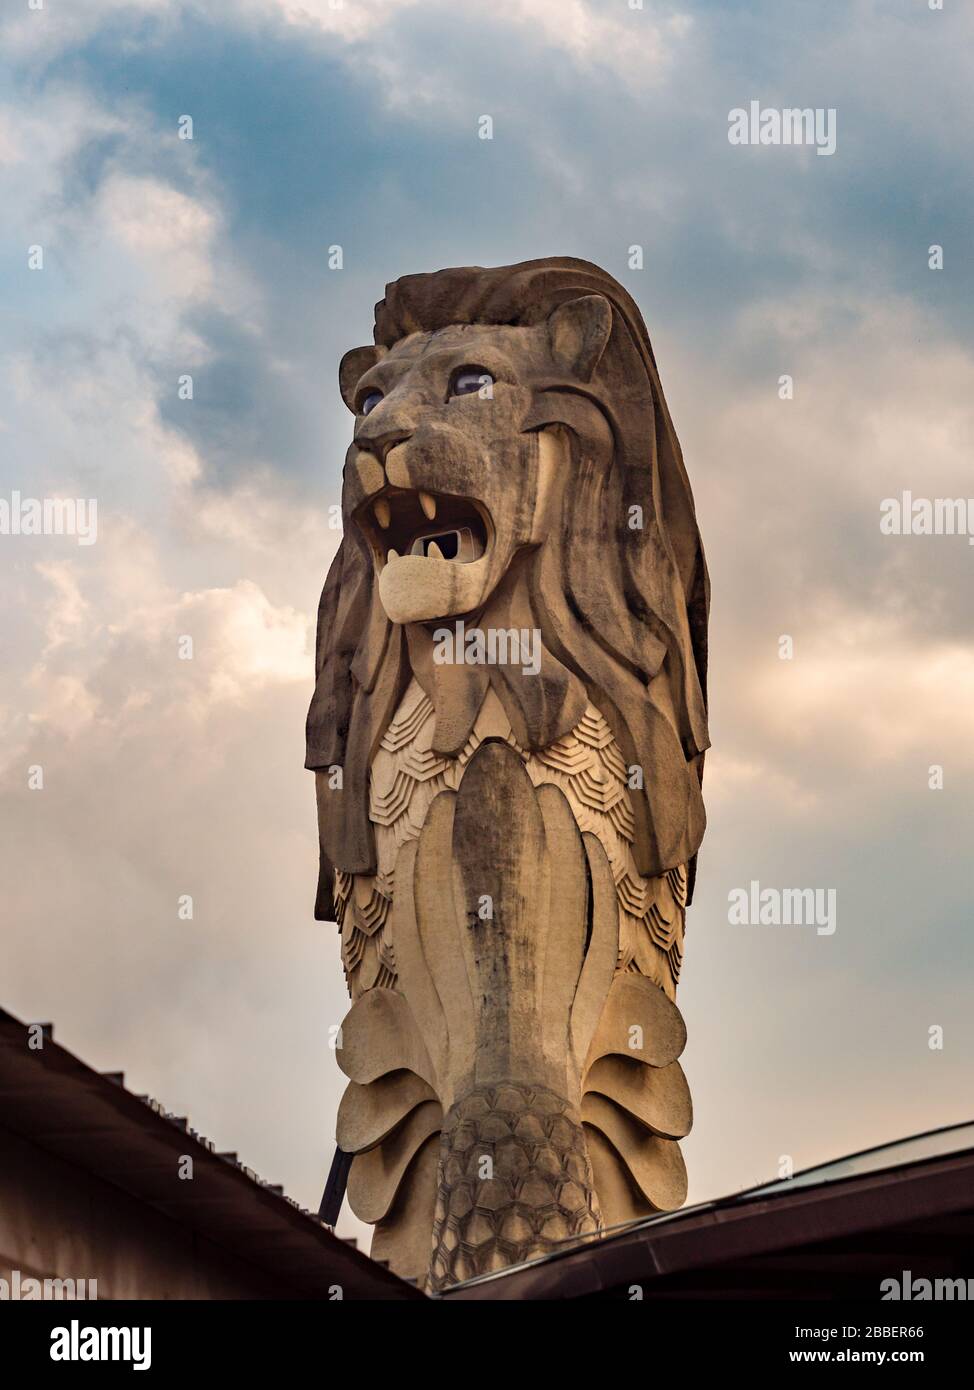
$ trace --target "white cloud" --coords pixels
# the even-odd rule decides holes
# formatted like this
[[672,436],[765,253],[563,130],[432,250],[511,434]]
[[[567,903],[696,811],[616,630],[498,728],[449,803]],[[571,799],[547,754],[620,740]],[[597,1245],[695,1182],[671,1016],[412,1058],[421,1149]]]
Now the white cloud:
[[937,749],[950,749],[952,761],[974,767],[974,752],[970,738],[971,711],[974,707],[974,645],[951,640],[919,643],[889,618],[876,620],[856,610],[820,615],[824,619],[789,661],[771,658],[762,669],[749,671],[738,690],[739,709],[749,705],[762,711],[762,725],[768,740],[793,759],[797,750],[819,768],[824,761],[860,769],[905,763],[910,758],[934,757]]
[[209,676],[204,708],[208,714],[211,706],[226,701],[240,702],[268,685],[292,682],[307,684],[313,660],[309,644],[310,628],[308,615],[272,605],[256,583],[243,579],[230,589],[183,595],[173,616],[178,626],[193,636],[195,659],[201,661]]
[[390,20],[398,11],[412,8],[422,0],[245,0],[246,4],[256,12],[278,14],[291,26],[312,26],[350,41],[366,38]]
[[[185,705],[187,689],[192,688],[191,710],[196,719],[208,719],[223,702],[245,703],[269,685],[307,681],[314,662],[310,650],[311,617],[285,605],[274,605],[256,582],[242,578],[231,586],[181,592],[166,579],[158,553],[158,540],[127,518],[117,517],[111,530],[98,541],[98,564],[85,560],[42,561],[36,569],[49,588],[45,604],[45,645],[28,679],[40,691],[51,680],[72,681],[75,693],[85,692],[87,711],[102,703],[104,718],[120,722],[128,692],[124,673],[153,688],[153,709],[149,715],[139,708],[129,712],[135,720],[177,717]],[[178,639],[186,634],[194,640],[192,662],[179,659]],[[44,713],[32,708],[30,717],[43,723]]]
[[43,650],[45,657],[73,639],[82,631],[90,612],[89,605],[81,593],[78,577],[69,564],[52,560],[37,564],[37,573],[52,586],[53,593],[47,605],[47,618],[45,626],[46,645]]
[[462,72],[451,67],[451,42],[440,55],[425,54],[419,63],[406,28],[397,24],[394,32],[402,38],[401,48],[389,42],[388,32],[396,21],[421,5],[424,20],[440,18],[445,39],[455,36],[457,20],[462,21],[468,37],[474,35],[479,21],[509,28],[513,44],[531,43],[553,63],[562,55],[583,71],[607,69],[637,94],[659,79],[693,30],[693,18],[685,11],[660,17],[649,4],[642,10],[629,9],[622,0],[611,8],[598,0],[498,0],[460,12],[451,0],[246,0],[247,10],[254,15],[278,14],[290,25],[311,27],[361,47],[359,58],[369,62],[376,76],[382,101],[403,111],[422,106],[454,107],[468,99]]
[[9,3],[0,22],[0,49],[8,59],[24,62],[35,58],[48,63],[61,52],[81,42],[100,27],[117,23],[127,17],[163,17],[174,12],[182,0],[66,0],[47,0],[42,9],[29,9],[26,0],[21,3]]
[[218,226],[218,216],[214,209],[156,179],[131,177],[120,173],[108,178],[100,190],[98,214],[103,219],[106,233],[116,247],[128,252],[139,262],[147,278],[151,275],[155,284],[162,283],[169,294],[181,299],[191,299],[208,295],[214,287],[213,246]]

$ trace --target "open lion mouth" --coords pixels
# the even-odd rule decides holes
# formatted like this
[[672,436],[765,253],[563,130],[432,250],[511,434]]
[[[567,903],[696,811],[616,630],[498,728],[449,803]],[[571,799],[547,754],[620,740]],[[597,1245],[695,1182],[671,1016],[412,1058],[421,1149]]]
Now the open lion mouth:
[[489,546],[491,529],[489,515],[481,505],[470,499],[450,495],[396,488],[386,488],[371,497],[357,512],[355,519],[372,549],[379,570],[403,556],[414,556],[460,564],[469,564],[481,558]]

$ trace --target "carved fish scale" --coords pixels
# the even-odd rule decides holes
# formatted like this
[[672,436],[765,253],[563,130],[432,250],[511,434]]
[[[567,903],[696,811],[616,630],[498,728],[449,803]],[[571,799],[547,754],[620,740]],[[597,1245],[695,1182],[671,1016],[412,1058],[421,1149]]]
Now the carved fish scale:
[[[433,1289],[549,1252],[568,1238],[597,1232],[604,1222],[584,1129],[583,1055],[571,1068],[557,1062],[570,1052],[571,1015],[583,962],[593,896],[600,892],[599,916],[616,922],[605,974],[637,973],[673,998],[682,950],[686,874],[682,868],[648,881],[638,875],[631,855],[632,823],[624,762],[602,716],[591,705],[574,732],[535,756],[519,747],[498,698],[489,690],[470,737],[457,760],[431,754],[435,710],[417,682],[412,681],[383,740],[370,772],[379,866],[375,877],[335,876],[346,973],[353,1000],[378,987],[402,993],[424,1033],[423,997],[395,972],[398,950],[413,958],[422,929],[413,914],[391,912],[397,893],[428,905],[421,882],[423,859],[401,850],[420,839],[437,796],[450,803],[462,791],[467,823],[435,860],[460,887],[461,906],[433,895],[436,923],[424,922],[428,939],[461,956],[460,933],[471,940],[471,1006],[485,1011],[476,1044],[493,1070],[490,1080],[478,1083],[468,1067],[450,1076],[463,1052],[456,1037],[441,1050],[435,1087],[444,1115],[434,1189],[412,1200],[433,1215],[428,1280]],[[649,1126],[641,1135],[638,1126],[600,1155],[603,1168],[614,1168],[612,1217],[624,1220],[659,1208],[638,1184],[659,1162]],[[550,854],[554,872],[570,876],[569,814],[576,828],[575,869],[580,879],[585,857],[581,835],[592,836],[604,855],[601,877],[563,886],[557,909],[546,903],[543,858]],[[611,1097],[627,1083],[645,1096],[650,1119],[667,1128],[646,1084],[632,1078],[631,1048],[620,1075],[595,1072],[594,1083]],[[424,1219],[412,1211],[381,1223],[377,1242],[394,1266],[408,1267],[395,1225],[408,1229]],[[576,916],[575,953],[560,957],[537,924],[548,920],[560,937],[572,907]],[[534,1045],[552,1025],[565,1037],[549,1058]],[[470,785],[479,751],[492,750],[493,766]],[[535,794],[543,788],[562,814],[545,817]],[[689,1123],[689,1098],[669,1127],[684,1133]],[[550,1006],[559,987],[563,996],[560,1016]],[[589,1106],[589,1122],[597,1129],[603,1116]],[[508,762],[503,777],[495,765],[500,755]]]

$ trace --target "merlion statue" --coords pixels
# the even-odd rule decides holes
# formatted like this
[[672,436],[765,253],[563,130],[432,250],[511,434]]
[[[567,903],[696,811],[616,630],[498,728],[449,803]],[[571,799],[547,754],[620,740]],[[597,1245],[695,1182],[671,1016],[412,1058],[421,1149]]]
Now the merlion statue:
[[679,1061],[686,1031],[675,1001],[696,855],[706,825],[700,785],[707,734],[705,683],[709,583],[689,484],[643,318],[627,291],[593,263],[558,257],[491,269],[468,267],[405,277],[389,285],[375,312],[375,345],[350,350],[340,363],[341,394],[356,420],[343,483],[344,538],[326,580],[319,608],[316,686],[308,718],[307,767],[315,770],[321,853],[316,917],[340,924],[342,957],[352,1001],[335,1055],[350,1081],[338,1112],[337,1145],[352,1158],[347,1191],[352,1210],[375,1227],[371,1254],[432,1291],[555,1250],[564,1241],[683,1204],[687,1179],[678,1141],[691,1127],[690,1095]]

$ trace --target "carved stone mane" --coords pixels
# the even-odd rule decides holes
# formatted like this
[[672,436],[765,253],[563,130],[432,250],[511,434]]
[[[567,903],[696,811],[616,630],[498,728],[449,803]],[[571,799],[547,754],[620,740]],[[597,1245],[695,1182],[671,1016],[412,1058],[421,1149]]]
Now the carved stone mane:
[[632,299],[610,276],[587,262],[557,258],[495,269],[463,268],[394,282],[376,309],[375,346],[346,353],[340,372],[343,396],[358,418],[343,477],[344,538],[325,585],[319,610],[317,682],[308,719],[308,767],[316,770],[321,856],[316,917],[341,923],[343,960],[353,1001],[337,1056],[351,1083],[339,1111],[338,1144],[354,1157],[347,1189],[354,1211],[377,1226],[372,1253],[434,1288],[541,1253],[567,1237],[682,1203],[686,1180],[677,1140],[690,1129],[690,1097],[677,1059],[686,1035],[674,1000],[682,955],[684,916],[705,821],[700,788],[707,737],[705,687],[708,581],[689,485],[643,321]]

